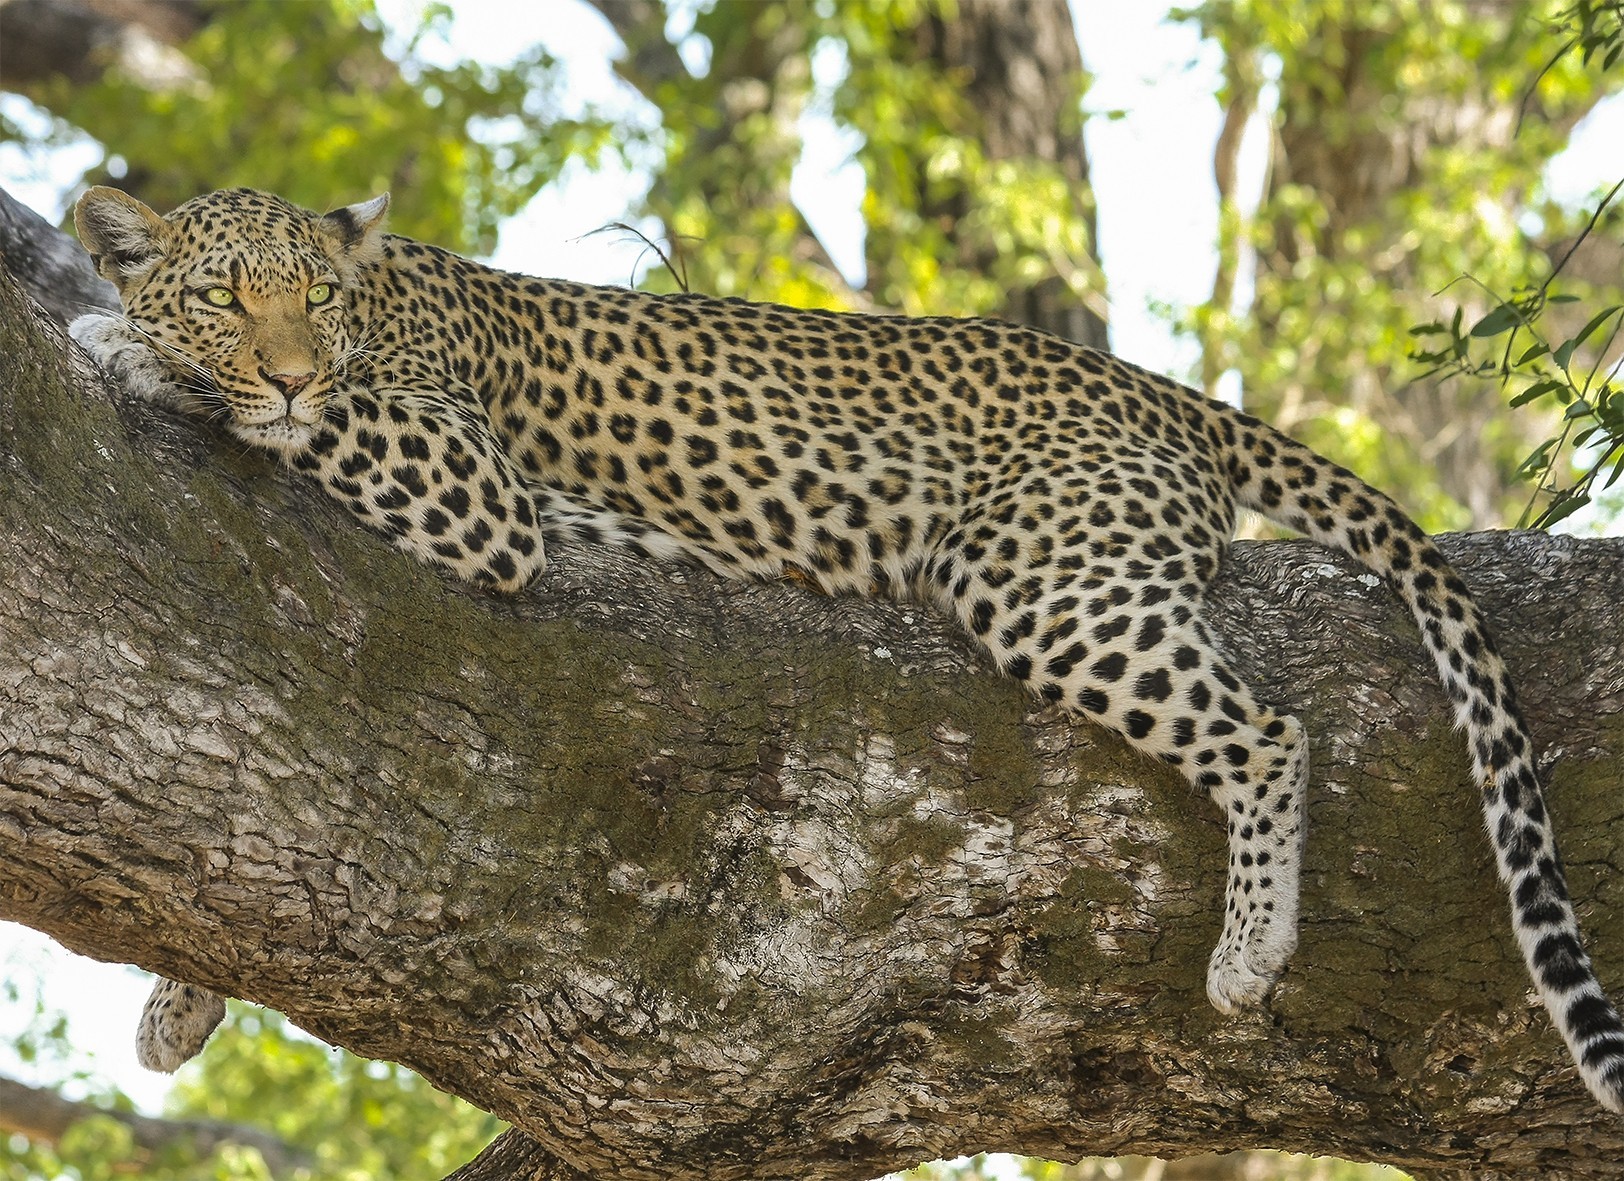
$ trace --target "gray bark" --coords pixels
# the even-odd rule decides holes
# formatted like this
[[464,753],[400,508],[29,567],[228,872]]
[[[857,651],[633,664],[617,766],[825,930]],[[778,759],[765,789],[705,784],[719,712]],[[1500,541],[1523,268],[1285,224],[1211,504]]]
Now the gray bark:
[[[1301,946],[1267,1013],[1226,1021],[1206,1005],[1203,968],[1219,927],[1225,840],[1220,822],[1177,776],[996,678],[946,622],[915,606],[816,597],[798,586],[724,584],[701,572],[650,568],[612,552],[566,551],[532,592],[506,603],[453,587],[359,530],[314,491],[189,423],[113,404],[98,378],[0,274],[0,913],[98,958],[125,961],[283,1010],[304,1028],[359,1053],[400,1061],[516,1126],[458,1178],[856,1180],[929,1158],[994,1148],[1057,1158],[1274,1146],[1445,1171],[1615,1177],[1624,1128],[1593,1105],[1527,990],[1459,742],[1412,625],[1385,591],[1346,562],[1306,543],[1239,544],[1210,598],[1210,616],[1259,694],[1306,720],[1316,764]],[[1551,803],[1603,980],[1623,993],[1624,737],[1624,543],[1497,533],[1445,541],[1494,623],[1552,767]]]
[[65,324],[81,314],[101,310],[120,310],[118,290],[90,267],[84,250],[72,239],[0,188],[0,260],[16,274],[30,277],[29,292],[58,323]]

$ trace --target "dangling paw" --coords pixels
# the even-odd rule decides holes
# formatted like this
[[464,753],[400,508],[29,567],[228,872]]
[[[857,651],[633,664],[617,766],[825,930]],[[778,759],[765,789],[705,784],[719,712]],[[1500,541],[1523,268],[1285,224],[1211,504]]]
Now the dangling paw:
[[138,1061],[145,1069],[170,1074],[200,1052],[211,1034],[225,1016],[226,1008],[222,997],[206,989],[159,978],[145,1005],[139,1022],[136,1045]]
[[1213,1006],[1226,1015],[1232,1015],[1243,1009],[1261,1007],[1273,985],[1276,973],[1262,974],[1249,965],[1248,958],[1241,948],[1221,942],[1214,950],[1210,959],[1207,980],[1208,997]]

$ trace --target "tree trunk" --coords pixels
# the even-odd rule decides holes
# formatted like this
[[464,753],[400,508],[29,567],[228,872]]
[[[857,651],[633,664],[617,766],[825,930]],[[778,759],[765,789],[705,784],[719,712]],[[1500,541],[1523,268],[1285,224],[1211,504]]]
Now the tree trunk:
[[0,0],[0,42],[6,49],[0,56],[0,88],[37,97],[42,87],[57,81],[79,86],[91,83],[112,66],[156,83],[170,82],[186,69],[177,48],[201,29],[211,15],[202,0]]
[[[1317,766],[1300,948],[1266,1014],[1224,1020],[1206,1004],[1203,971],[1220,923],[1224,829],[1177,776],[995,677],[947,623],[921,607],[818,597],[797,586],[725,584],[701,571],[652,568],[614,552],[565,551],[534,591],[508,603],[453,587],[358,529],[310,488],[188,423],[112,403],[92,371],[0,276],[0,911],[96,958],[125,961],[281,1009],[308,1030],[362,1054],[396,1059],[517,1127],[459,1178],[857,1180],[928,1158],[993,1148],[1058,1158],[1272,1146],[1445,1169],[1615,1177],[1624,1128],[1594,1107],[1528,992],[1459,742],[1412,625],[1379,584],[1307,542],[1239,545],[1211,597],[1210,616],[1261,695],[1305,719]],[[1624,621],[1612,605],[1624,577],[1624,544],[1501,533],[1446,542],[1498,629],[1534,728],[1555,759],[1551,794],[1578,908],[1599,935],[1618,935],[1624,857]],[[1624,944],[1600,940],[1599,974],[1620,991]]]
[[[1070,182],[1068,217],[1076,216],[1086,224],[1090,248],[1097,252],[1097,225],[1082,134],[1080,99],[1083,66],[1069,5],[1051,0],[962,0],[953,6],[951,19],[930,10],[917,28],[917,46],[920,57],[961,82],[967,109],[974,114],[977,137],[990,160],[1038,162],[1052,166]],[[1104,279],[1096,264],[1092,305],[1084,306],[1061,278],[1051,276],[1010,288],[999,315],[1101,350],[1109,348]],[[934,204],[927,198],[924,215],[958,227],[967,204],[961,192]],[[986,272],[995,260],[970,245],[960,244],[961,264]],[[919,164],[921,192],[929,193],[924,161]]]

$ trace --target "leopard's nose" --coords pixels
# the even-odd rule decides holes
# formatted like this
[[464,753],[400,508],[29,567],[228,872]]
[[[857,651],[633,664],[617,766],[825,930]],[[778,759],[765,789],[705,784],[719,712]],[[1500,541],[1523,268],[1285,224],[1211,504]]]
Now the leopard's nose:
[[269,373],[262,367],[259,371],[261,378],[278,388],[289,403],[303,389],[316,377],[314,370],[297,373]]

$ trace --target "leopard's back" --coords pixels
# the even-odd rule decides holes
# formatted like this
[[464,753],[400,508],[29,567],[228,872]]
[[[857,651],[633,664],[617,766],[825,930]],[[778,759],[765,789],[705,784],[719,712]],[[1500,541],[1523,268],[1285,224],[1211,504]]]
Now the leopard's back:
[[[939,593],[944,554],[982,547],[1011,522],[1020,526],[1021,551],[1032,557],[1082,545],[1086,535],[1104,536],[1113,549],[1182,547],[1197,554],[1197,575],[1209,577],[1234,523],[1221,409],[1186,388],[1105,354],[1032,329],[997,321],[845,314],[691,295],[662,296],[496,272],[431,246],[388,238],[389,278],[375,284],[363,324],[390,380],[449,373],[479,395],[495,435],[523,473],[570,496],[667,530],[704,563],[732,575],[771,576],[791,566],[832,592]],[[1010,572],[1021,565],[1019,553],[999,561]]]

